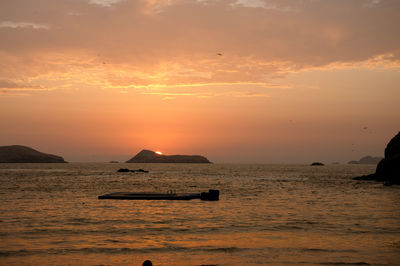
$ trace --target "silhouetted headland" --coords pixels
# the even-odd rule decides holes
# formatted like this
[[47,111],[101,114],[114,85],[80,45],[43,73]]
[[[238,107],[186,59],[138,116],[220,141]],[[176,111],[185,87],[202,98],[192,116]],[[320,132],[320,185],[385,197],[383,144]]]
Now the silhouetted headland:
[[379,156],[375,157],[370,156],[366,156],[364,157],[363,157],[359,160],[358,161],[354,160],[348,162],[348,164],[377,164],[384,158]]
[[396,136],[392,138],[385,148],[384,157],[378,164],[375,173],[354,178],[354,179],[359,180],[373,180],[378,181],[385,182],[386,185],[400,184],[400,131]]
[[33,149],[29,147],[18,145],[14,145],[10,146],[0,146],[0,163],[66,163],[62,157],[50,154],[43,153]]
[[199,155],[161,155],[149,150],[143,150],[129,160],[128,159],[127,163],[211,163],[206,157]]

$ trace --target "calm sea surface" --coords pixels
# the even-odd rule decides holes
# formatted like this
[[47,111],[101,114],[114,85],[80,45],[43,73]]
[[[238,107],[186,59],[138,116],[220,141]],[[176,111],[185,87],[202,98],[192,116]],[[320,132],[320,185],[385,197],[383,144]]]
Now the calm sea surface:
[[[361,165],[330,165],[319,167],[300,165],[237,165],[223,164],[203,165],[181,164],[131,164],[71,163],[67,164],[0,164],[0,265],[72,265],[139,265],[148,258],[156,265],[198,265],[207,264],[232,265],[400,265],[400,186],[388,187],[378,183],[355,181],[351,177],[374,172],[375,166]],[[211,188],[220,190],[220,202],[206,202],[198,200],[184,201],[154,201],[98,200],[99,195],[118,191],[195,192],[206,191]],[[145,169],[151,173],[116,173],[118,168]]]

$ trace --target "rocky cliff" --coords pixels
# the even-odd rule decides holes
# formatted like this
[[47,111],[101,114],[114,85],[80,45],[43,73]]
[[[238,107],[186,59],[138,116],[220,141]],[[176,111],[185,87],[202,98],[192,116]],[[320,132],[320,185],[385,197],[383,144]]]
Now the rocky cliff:
[[143,150],[129,160],[128,159],[127,163],[211,163],[208,159],[202,156],[198,155],[160,155],[155,153],[155,152],[148,150]]
[[386,182],[386,184],[400,184],[400,131],[396,136],[392,138],[385,148],[385,156],[378,164],[375,173],[368,175],[354,178],[357,180],[373,180]]
[[15,145],[10,146],[0,146],[0,163],[66,163],[62,157],[50,154],[43,153],[35,150],[31,148],[25,146]]

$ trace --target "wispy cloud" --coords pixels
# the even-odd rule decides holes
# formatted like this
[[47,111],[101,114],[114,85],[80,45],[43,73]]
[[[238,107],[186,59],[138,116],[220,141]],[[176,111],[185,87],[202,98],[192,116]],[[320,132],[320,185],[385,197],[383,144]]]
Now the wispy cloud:
[[70,12],[66,12],[67,15],[72,16],[80,16],[83,14],[79,12],[68,11]]
[[128,88],[139,89],[156,90],[172,88],[195,88],[218,87],[218,88],[225,87],[247,87],[249,86],[265,88],[272,88],[285,89],[290,88],[290,86],[270,83],[256,82],[212,82],[208,83],[197,83],[175,84],[133,84],[125,86],[124,85],[118,86],[111,86],[108,88]]
[[365,7],[373,8],[374,7],[378,5],[382,2],[384,1],[382,0],[366,0]]
[[230,4],[232,7],[236,7],[257,8],[261,8],[267,10],[272,10],[284,12],[298,12],[299,10],[294,7],[296,5],[290,5],[282,3],[282,1],[276,1],[256,0],[235,0],[237,1]]
[[245,98],[266,98],[270,97],[268,93],[264,92],[258,88],[248,88],[246,89],[236,88],[234,84],[228,87],[230,88],[222,89],[220,88],[218,89],[206,87],[199,91],[195,90],[176,91],[177,87],[165,88],[165,90],[149,91],[143,91],[139,93],[145,95],[149,95],[160,96],[164,98],[162,99],[169,100],[174,99],[178,97],[196,97],[194,98],[204,99],[216,97],[222,97]]
[[0,89],[0,96],[27,96],[31,95],[30,93],[22,92],[18,92],[6,90]]
[[26,96],[36,92],[42,91],[46,91],[50,90],[50,89],[38,84],[32,84],[24,82],[12,81],[13,80],[0,79],[0,95]]
[[[265,1],[259,0],[236,0],[236,2],[231,5],[239,5],[247,7],[256,8],[265,8],[267,7],[267,3],[266,5]],[[274,7],[276,7],[275,5]]]
[[92,4],[98,5],[106,7],[109,7],[116,3],[123,1],[125,0],[89,0],[89,3]]
[[0,89],[9,90],[40,90],[44,89],[43,87],[39,85],[21,82],[17,82],[10,80],[0,79]]
[[240,58],[236,61],[231,61],[227,64],[219,64],[214,61],[197,61],[190,63],[166,62],[155,67],[153,66],[145,68],[131,65],[111,63],[103,64],[101,60],[93,56],[81,54],[70,55],[50,54],[39,58],[28,58],[24,60],[26,69],[15,75],[15,71],[4,66],[15,64],[16,60],[5,56],[0,64],[0,76],[6,77],[14,75],[14,77],[0,80],[0,88],[9,91],[28,91],[32,93],[36,91],[61,89],[68,90],[78,88],[82,89],[89,88],[157,96],[163,97],[167,99],[182,97],[210,98],[215,97],[256,98],[269,97],[271,91],[293,89],[293,84],[287,83],[284,77],[290,74],[308,70],[326,70],[359,68],[400,69],[399,63],[393,60],[394,55],[390,54],[378,56],[361,62],[335,62],[328,65],[317,66],[299,67],[288,62],[270,62],[249,58],[245,60]]
[[46,30],[50,29],[50,26],[46,24],[35,23],[31,22],[21,22],[7,21],[3,21],[1,22],[0,23],[0,28],[13,28],[15,29],[20,28],[24,28],[38,30],[42,29]]

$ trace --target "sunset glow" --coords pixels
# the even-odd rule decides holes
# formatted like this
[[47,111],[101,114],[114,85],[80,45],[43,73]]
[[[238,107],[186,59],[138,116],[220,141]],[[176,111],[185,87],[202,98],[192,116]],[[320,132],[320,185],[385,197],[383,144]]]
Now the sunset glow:
[[400,108],[398,101],[400,97],[400,37],[398,33],[400,2],[388,0],[327,1],[227,0],[218,1],[176,0],[172,1],[92,0],[73,1],[63,0],[23,1],[5,0],[0,3],[0,107],[0,145],[23,144],[64,156],[69,161],[91,161],[126,160],[145,147],[157,147],[173,154],[203,154],[217,162],[307,162],[314,159],[343,162],[367,155],[381,155],[385,142],[399,130]]
[[400,0],[0,0],[0,193],[2,200],[0,207],[0,265],[286,265],[400,265],[399,165],[400,113]]

